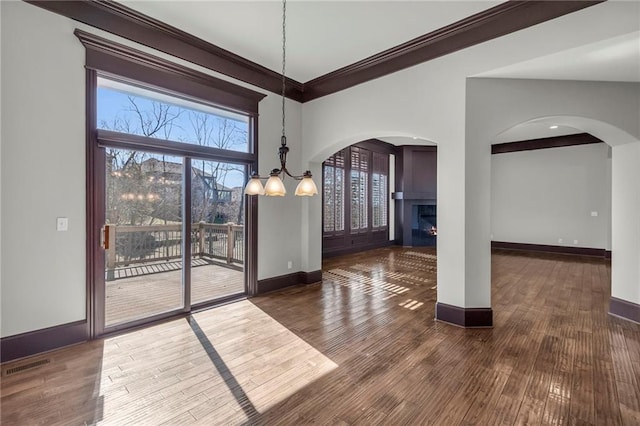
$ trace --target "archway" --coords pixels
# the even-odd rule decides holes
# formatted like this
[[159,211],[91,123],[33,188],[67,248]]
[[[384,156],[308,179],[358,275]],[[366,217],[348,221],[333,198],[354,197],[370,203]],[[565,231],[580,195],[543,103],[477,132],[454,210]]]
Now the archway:
[[[322,162],[337,152],[364,141],[379,140],[402,151],[402,147],[412,146],[419,147],[429,147],[433,150],[434,162],[437,162],[436,143],[426,137],[402,132],[393,131],[391,132],[379,132],[364,134],[352,135],[325,145],[312,154],[309,166],[315,176],[323,176]],[[303,217],[303,221],[307,221],[303,226],[303,247],[306,247],[306,267],[310,270],[320,269],[322,260],[323,223],[322,210],[323,212],[322,197],[305,200]],[[389,200],[389,207],[390,237],[393,241],[398,240],[398,227],[394,226],[398,221],[398,210],[394,204],[398,201],[393,198]],[[397,192],[396,188],[401,186],[394,179],[390,179],[389,185],[391,192]],[[433,203],[437,205],[437,191],[434,187],[433,194]],[[396,166],[391,164],[390,168],[393,172],[395,177]],[[398,159],[396,152],[393,156]]]
[[[638,266],[640,255],[640,221],[638,217],[640,206],[637,195],[640,175],[637,165],[640,158],[640,140],[620,128],[603,121],[585,117],[564,115],[557,115],[532,118],[512,125],[495,135],[494,140],[503,139],[506,133],[517,133],[526,126],[544,129],[553,126],[559,126],[590,134],[601,140],[609,146],[609,150],[594,146],[577,148],[572,151],[574,157],[580,156],[585,161],[591,161],[591,165],[582,164],[582,180],[566,202],[566,209],[587,208],[585,212],[574,212],[574,220],[570,227],[588,236],[590,224],[600,221],[599,227],[603,225],[598,210],[610,208],[610,214],[605,211],[610,241],[600,241],[598,248],[605,248],[610,251],[612,260],[611,269],[611,290],[610,313],[637,320],[640,297],[640,270]],[[606,169],[609,176],[605,189],[609,204],[596,207],[587,200],[603,188],[599,187],[602,183],[598,179],[598,167],[601,172]],[[556,151],[556,153],[546,157],[550,161],[538,171],[543,176],[542,180],[549,179],[549,175],[563,176],[556,167],[555,172],[549,163],[561,164],[561,155],[568,159],[567,152]],[[495,230],[498,215],[494,209],[500,209],[497,193],[495,171],[496,159],[492,156],[492,199],[491,203],[492,235]],[[552,241],[550,234],[545,244],[563,246],[578,246],[580,241],[578,237],[571,237],[567,240],[557,235],[557,241]],[[548,190],[550,197],[540,197],[548,201],[561,199],[555,195],[561,194],[557,187]],[[521,213],[519,220],[526,220],[526,213]],[[570,180],[576,176],[563,175]],[[599,158],[599,163],[593,163],[594,158]],[[570,161],[564,160],[568,169]],[[542,136],[533,134],[531,139]]]

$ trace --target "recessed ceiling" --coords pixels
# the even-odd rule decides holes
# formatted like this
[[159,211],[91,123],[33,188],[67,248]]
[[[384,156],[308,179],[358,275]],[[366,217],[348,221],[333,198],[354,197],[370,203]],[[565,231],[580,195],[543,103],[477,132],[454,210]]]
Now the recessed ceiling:
[[[296,1],[288,0],[287,5],[287,76],[301,82],[305,82],[465,18],[501,3],[500,1]],[[171,25],[277,72],[281,71],[281,25],[282,4],[278,1],[134,1],[126,0],[121,3],[149,16]]]
[[553,123],[545,120],[540,122],[530,122],[521,124],[505,131],[497,136],[491,143],[505,143],[552,137],[583,133],[583,131],[572,127],[559,125],[555,129],[550,128]]
[[567,80],[640,82],[640,30],[631,33],[600,41],[497,69],[477,75],[477,77],[510,78],[525,78]]

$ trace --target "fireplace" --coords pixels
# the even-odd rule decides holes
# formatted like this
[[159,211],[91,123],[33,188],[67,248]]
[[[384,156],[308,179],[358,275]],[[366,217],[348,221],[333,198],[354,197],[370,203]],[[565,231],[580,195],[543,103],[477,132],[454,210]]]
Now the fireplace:
[[437,233],[435,231],[437,227],[436,214],[437,206],[434,204],[413,204],[412,209],[411,236],[411,243],[406,245],[417,246],[436,246]]

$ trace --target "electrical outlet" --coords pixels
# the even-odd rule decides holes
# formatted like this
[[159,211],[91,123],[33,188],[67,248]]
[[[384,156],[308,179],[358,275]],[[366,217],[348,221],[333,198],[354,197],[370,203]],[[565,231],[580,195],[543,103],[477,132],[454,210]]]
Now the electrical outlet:
[[563,239],[561,238],[559,238],[558,241],[558,243],[563,243]]
[[598,212],[596,211],[591,211],[591,215],[592,217],[596,217],[598,216]]
[[292,261],[288,261],[287,264],[288,269],[292,269],[293,265]]
[[573,239],[573,244],[577,245],[578,244],[578,240],[576,238],[574,241]]

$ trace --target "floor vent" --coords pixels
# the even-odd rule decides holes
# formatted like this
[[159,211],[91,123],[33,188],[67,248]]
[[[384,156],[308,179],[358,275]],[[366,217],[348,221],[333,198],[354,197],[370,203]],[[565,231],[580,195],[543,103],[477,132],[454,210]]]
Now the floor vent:
[[50,359],[43,359],[26,364],[11,368],[5,370],[5,376],[7,376],[33,369],[50,363]]

